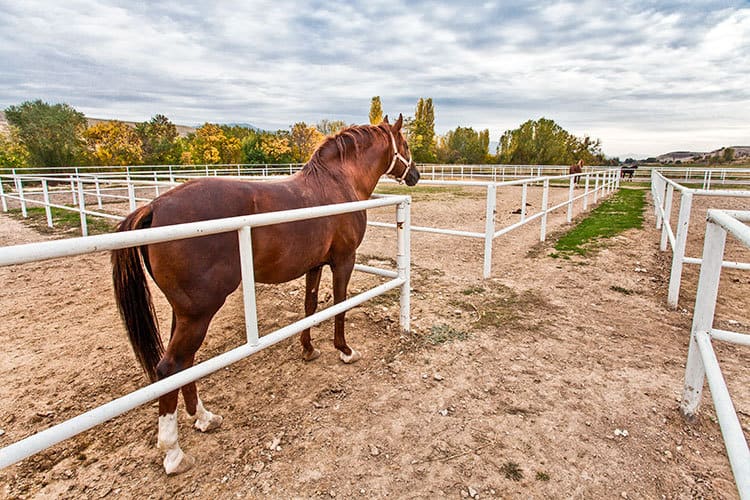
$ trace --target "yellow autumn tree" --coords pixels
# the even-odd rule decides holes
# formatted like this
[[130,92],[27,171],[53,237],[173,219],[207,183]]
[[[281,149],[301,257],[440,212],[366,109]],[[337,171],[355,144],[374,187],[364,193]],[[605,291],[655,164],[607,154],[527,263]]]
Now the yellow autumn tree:
[[121,166],[138,164],[142,162],[142,143],[135,130],[122,122],[113,120],[98,123],[88,128],[83,132],[89,154],[96,164],[109,166],[117,165]]
[[240,140],[234,137],[227,137],[219,125],[206,123],[197,129],[190,142],[190,161],[196,163],[214,164],[225,163],[239,163],[241,155],[241,144]]
[[303,122],[299,122],[294,124],[291,128],[290,144],[292,153],[293,161],[300,163],[304,163],[308,161],[314,151],[326,138],[315,126],[310,126]]

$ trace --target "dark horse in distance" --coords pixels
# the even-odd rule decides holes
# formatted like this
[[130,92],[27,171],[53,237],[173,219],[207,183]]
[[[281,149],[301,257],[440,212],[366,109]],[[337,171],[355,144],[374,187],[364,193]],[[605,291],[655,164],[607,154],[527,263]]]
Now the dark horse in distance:
[[[137,358],[152,381],[163,379],[193,365],[196,352],[204,340],[209,324],[226,299],[240,284],[241,275],[237,232],[232,232],[112,251],[115,296]],[[403,120],[400,115],[395,124],[389,125],[387,118],[377,126],[352,126],[325,140],[300,171],[285,179],[271,182],[249,182],[224,178],[205,178],[180,185],[129,214],[117,228],[122,231],[370,199],[381,175],[390,174],[412,187],[420,178],[401,130]],[[327,264],[332,270],[334,303],[343,302],[355,261],[355,252],[362,240],[366,229],[366,212],[359,212],[254,228],[252,232],[253,263],[256,281],[262,283],[282,283],[306,275],[305,315],[315,313],[322,268]],[[178,389],[159,398],[158,447],[165,452],[164,467],[168,474],[181,473],[192,466],[194,458],[184,454],[178,443],[177,414],[178,393]],[[205,432],[220,427],[223,418],[206,410],[198,395],[195,382],[181,387],[187,411],[197,429]],[[172,307],[171,337],[165,349],[162,344],[144,271],[144,266]],[[345,364],[357,361],[361,356],[345,342],[343,312],[334,320],[334,344]],[[306,360],[316,359],[321,353],[313,347],[309,328],[301,333],[302,357]]]
[[[579,159],[579,160],[576,164],[570,165],[569,170],[569,175],[580,174],[582,173],[583,169],[583,165],[584,163],[582,159]],[[580,175],[575,177],[575,182],[577,185],[580,180],[581,176]]]

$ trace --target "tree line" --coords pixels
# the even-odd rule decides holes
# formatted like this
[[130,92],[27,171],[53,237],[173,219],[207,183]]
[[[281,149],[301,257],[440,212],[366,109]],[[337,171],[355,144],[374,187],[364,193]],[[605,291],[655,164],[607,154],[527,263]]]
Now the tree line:
[[[0,134],[0,167],[21,168],[40,167],[154,165],[305,163],[323,139],[349,126],[343,121],[324,119],[313,125],[302,122],[295,123],[287,129],[273,131],[259,130],[240,125],[205,123],[185,136],[178,135],[177,126],[161,113],[133,126],[117,120],[101,121],[90,124],[83,114],[66,104],[49,104],[37,99],[9,107],[4,111],[11,130],[8,134]],[[413,115],[405,119],[404,131],[414,158],[417,163],[503,164],[570,164],[582,158],[587,164],[608,164],[601,150],[600,142],[586,137],[578,138],[567,132],[553,121],[543,118],[535,121],[529,120],[518,128],[503,132],[494,154],[489,151],[489,131],[460,126],[439,137],[434,131],[435,109],[431,98],[419,98]],[[380,96],[371,99],[369,122],[377,125],[384,118]]]

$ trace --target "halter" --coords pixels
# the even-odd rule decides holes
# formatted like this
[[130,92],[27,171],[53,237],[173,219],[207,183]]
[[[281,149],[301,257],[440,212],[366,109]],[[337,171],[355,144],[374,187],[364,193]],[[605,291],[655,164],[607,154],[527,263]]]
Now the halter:
[[394,155],[392,159],[389,167],[385,173],[385,175],[389,175],[394,168],[397,160],[400,160],[405,167],[406,167],[400,177],[393,176],[399,183],[403,183],[408,173],[412,167],[412,161],[410,157],[408,160],[401,155],[398,150],[394,136],[389,127],[388,130],[394,152]]

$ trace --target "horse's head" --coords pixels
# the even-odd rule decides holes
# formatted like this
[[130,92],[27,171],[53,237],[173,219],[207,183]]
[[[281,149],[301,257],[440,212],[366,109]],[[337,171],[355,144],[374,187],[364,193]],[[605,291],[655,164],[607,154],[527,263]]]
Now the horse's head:
[[409,186],[413,186],[419,181],[420,175],[415,163],[411,155],[408,144],[401,131],[403,123],[403,117],[400,113],[398,120],[391,126],[386,115],[381,125],[386,128],[389,134],[393,154],[388,168],[385,173],[394,177],[399,183],[404,182]]

